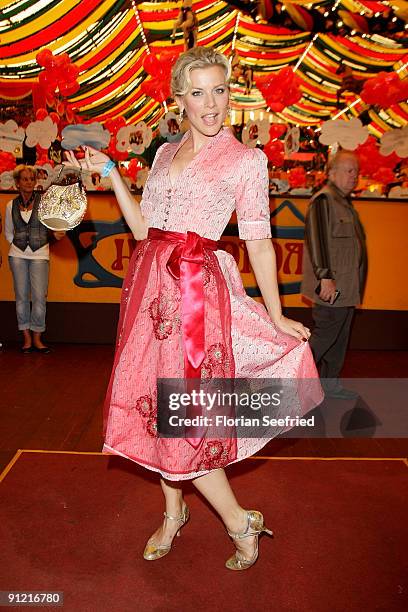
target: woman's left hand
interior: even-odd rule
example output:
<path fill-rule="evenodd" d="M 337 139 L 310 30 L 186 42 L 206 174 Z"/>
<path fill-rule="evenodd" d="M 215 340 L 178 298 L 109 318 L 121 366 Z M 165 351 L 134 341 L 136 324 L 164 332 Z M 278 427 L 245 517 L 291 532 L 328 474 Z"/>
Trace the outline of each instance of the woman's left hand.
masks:
<path fill-rule="evenodd" d="M 90 146 L 81 146 L 85 153 L 85 158 L 80 160 L 77 159 L 73 151 L 65 151 L 65 156 L 71 166 L 78 168 L 82 171 L 96 172 L 102 175 L 102 173 L 107 163 L 111 161 L 109 157 L 100 151 L 97 150 Z"/>
<path fill-rule="evenodd" d="M 300 340 L 309 340 L 311 334 L 310 330 L 306 327 L 300 322 L 290 319 L 282 315 L 278 321 L 274 321 L 274 324 L 282 331 Z"/>

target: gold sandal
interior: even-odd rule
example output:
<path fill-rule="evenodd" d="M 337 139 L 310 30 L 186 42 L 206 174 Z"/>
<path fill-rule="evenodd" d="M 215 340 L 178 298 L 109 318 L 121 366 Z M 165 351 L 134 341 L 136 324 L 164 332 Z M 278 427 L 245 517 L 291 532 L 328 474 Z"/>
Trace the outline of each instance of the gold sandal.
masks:
<path fill-rule="evenodd" d="M 230 537 L 234 540 L 240 540 L 248 537 L 255 536 L 256 540 L 256 545 L 254 554 L 252 558 L 248 560 L 237 550 L 235 554 L 226 561 L 226 567 L 231 570 L 238 571 L 248 569 L 255 563 L 258 557 L 258 538 L 261 533 L 264 532 L 273 537 L 272 531 L 266 528 L 264 524 L 264 518 L 261 512 L 255 510 L 251 510 L 246 512 L 247 516 L 247 525 L 245 531 L 241 533 L 233 533 L 228 530 L 227 531 Z"/>
<path fill-rule="evenodd" d="M 143 555 L 144 559 L 149 560 L 155 560 L 160 558 L 164 556 L 170 552 L 172 545 L 173 541 L 168 545 L 156 545 L 150 538 L 145 548 Z M 165 519 L 177 521 L 179 522 L 179 528 L 176 534 L 178 536 L 180 536 L 180 529 L 186 524 L 189 519 L 189 509 L 187 505 L 184 505 L 183 509 L 180 515 L 176 517 L 170 515 L 166 512 L 162 513 L 164 514 Z"/>

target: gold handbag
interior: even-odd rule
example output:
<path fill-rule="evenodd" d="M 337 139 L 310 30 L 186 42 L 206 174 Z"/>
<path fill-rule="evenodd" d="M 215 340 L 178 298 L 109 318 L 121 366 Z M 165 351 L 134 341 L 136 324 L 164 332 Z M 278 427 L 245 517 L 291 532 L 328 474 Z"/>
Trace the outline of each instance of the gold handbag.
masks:
<path fill-rule="evenodd" d="M 81 180 L 80 176 L 75 178 L 75 182 L 70 184 L 52 184 L 41 197 L 41 199 L 38 210 L 38 217 L 42 224 L 54 231 L 64 231 L 72 229 L 81 223 L 86 211 L 87 205 L 86 193 Z M 57 179 L 59 181 L 64 166 L 62 166 Z"/>

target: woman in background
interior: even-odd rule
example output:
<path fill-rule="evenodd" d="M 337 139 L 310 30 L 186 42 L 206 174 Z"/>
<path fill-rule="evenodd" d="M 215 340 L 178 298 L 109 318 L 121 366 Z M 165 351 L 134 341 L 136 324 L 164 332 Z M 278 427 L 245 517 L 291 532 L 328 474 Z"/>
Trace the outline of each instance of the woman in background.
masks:
<path fill-rule="evenodd" d="M 29 353 L 34 350 L 41 353 L 49 353 L 50 349 L 42 342 L 41 335 L 45 330 L 46 302 L 49 271 L 49 241 L 51 232 L 38 219 L 38 208 L 41 196 L 34 189 L 36 182 L 36 171 L 32 166 L 20 165 L 14 169 L 13 176 L 19 195 L 7 204 L 5 220 L 5 237 L 11 245 L 8 256 L 10 268 L 13 276 L 16 305 L 18 328 L 23 334 L 24 341 L 21 349 L 23 353 Z M 64 236 L 65 232 L 60 231 L 51 233 L 58 240 Z"/>

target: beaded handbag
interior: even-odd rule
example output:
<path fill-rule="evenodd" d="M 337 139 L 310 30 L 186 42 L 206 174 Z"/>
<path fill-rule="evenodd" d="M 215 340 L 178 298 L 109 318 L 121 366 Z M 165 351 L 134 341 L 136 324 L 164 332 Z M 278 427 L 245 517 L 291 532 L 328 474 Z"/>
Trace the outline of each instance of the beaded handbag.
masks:
<path fill-rule="evenodd" d="M 63 164 L 55 183 L 51 185 L 41 197 L 41 199 L 38 210 L 38 217 L 42 224 L 54 231 L 64 231 L 72 229 L 81 223 L 86 211 L 87 205 L 86 193 L 81 180 L 80 176 L 73 177 L 75 182 L 66 184 L 68 177 L 64 178 L 65 184 L 59 184 L 60 178 L 64 167 Z M 72 178 L 72 174 L 67 176 Z"/>

